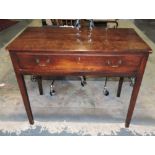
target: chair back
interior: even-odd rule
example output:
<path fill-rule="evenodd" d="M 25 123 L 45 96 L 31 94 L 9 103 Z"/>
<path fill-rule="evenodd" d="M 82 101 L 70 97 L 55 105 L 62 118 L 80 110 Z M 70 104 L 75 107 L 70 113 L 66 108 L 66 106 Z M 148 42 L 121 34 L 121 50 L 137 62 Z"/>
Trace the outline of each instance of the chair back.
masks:
<path fill-rule="evenodd" d="M 76 23 L 76 19 L 44 19 L 46 20 L 42 20 L 43 27 L 44 26 L 57 26 L 57 27 L 61 26 L 61 27 L 65 26 L 69 26 L 74 27 Z"/>

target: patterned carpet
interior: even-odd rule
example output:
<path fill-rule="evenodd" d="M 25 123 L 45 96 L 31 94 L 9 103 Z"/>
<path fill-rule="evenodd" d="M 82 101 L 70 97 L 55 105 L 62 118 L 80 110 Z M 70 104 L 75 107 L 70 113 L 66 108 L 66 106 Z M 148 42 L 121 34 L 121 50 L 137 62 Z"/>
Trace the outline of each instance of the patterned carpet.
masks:
<path fill-rule="evenodd" d="M 131 127 L 127 129 L 128 128 L 124 128 L 124 124 L 120 123 L 95 123 L 89 122 L 85 123 L 77 122 L 59 122 L 53 121 L 55 122 L 35 122 L 35 125 L 31 126 L 26 122 L 17 122 L 19 123 L 8 122 L 8 126 L 7 127 L 3 127 L 3 130 L 0 130 L 0 136 L 155 136 L 155 127 L 136 125 L 131 125 Z M 6 123 L 0 123 L 0 125 L 6 125 Z M 12 128 L 9 131 L 8 128 Z"/>
<path fill-rule="evenodd" d="M 40 97 L 37 86 L 37 83 L 31 81 L 29 76 L 25 76 L 29 96 L 35 120 L 35 125 L 32 126 L 28 123 L 21 97 L 8 52 L 7 53 L 4 47 L 0 50 L 0 74 L 0 85 L 0 135 L 155 135 L 155 98 L 154 94 L 155 90 L 155 79 L 151 78 L 155 76 L 154 68 L 155 64 L 154 59 L 155 57 L 153 53 L 149 59 L 139 95 L 130 128 L 128 129 L 124 128 L 124 122 L 132 89 L 129 85 L 128 77 L 123 85 L 122 94 L 120 98 L 116 98 L 116 94 L 118 83 L 118 78 L 109 79 L 108 86 L 110 93 L 107 97 L 103 95 L 104 78 L 89 77 L 87 86 L 83 88 L 81 87 L 79 79 L 72 77 L 67 77 L 60 80 L 57 80 L 55 84 L 56 96 L 51 97 L 49 94 L 49 86 L 51 82 L 50 80 L 43 80 L 44 95 Z M 131 21 L 120 21 L 120 25 L 123 27 L 134 27 L 141 36 L 155 50 L 155 45 L 144 34 L 133 25 Z M 32 26 L 37 21 L 33 22 Z"/>

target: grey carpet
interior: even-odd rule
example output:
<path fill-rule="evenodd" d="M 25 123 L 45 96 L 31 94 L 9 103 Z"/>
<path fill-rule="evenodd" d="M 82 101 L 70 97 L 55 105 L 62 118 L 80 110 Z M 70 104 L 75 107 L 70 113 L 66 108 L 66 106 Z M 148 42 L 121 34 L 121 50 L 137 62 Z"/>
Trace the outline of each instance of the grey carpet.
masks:
<path fill-rule="evenodd" d="M 143 33 L 145 33 L 155 44 L 155 19 L 153 20 L 148 20 L 144 19 L 144 20 L 137 19 L 136 21 L 135 19 L 135 24 L 139 29 L 143 31 Z"/>

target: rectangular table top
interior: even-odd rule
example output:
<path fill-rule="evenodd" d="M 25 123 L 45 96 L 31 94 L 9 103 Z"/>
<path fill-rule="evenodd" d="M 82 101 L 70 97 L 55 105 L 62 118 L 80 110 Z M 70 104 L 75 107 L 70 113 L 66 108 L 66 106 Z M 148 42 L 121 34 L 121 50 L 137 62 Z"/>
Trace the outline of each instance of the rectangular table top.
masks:
<path fill-rule="evenodd" d="M 28 51 L 35 52 L 73 52 L 77 51 L 82 52 L 88 51 L 93 53 L 98 52 L 129 52 L 136 52 L 134 53 L 141 52 L 147 52 L 145 53 L 151 52 L 151 48 L 143 41 L 135 31 L 134 29 L 128 28 L 107 29 L 103 28 L 94 28 L 91 30 L 87 29 L 89 28 L 84 28 L 79 30 L 75 28 L 67 27 L 60 28 L 56 27 L 55 28 L 49 27 L 27 27 L 9 46 L 8 44 L 7 49 L 11 52 L 15 51 L 24 52 L 22 51 L 30 52 Z"/>

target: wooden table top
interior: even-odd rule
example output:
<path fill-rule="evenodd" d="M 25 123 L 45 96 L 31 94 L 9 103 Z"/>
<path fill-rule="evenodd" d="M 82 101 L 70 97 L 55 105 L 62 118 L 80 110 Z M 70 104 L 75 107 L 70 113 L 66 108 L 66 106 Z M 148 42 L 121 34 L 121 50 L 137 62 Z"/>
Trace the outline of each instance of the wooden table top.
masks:
<path fill-rule="evenodd" d="M 13 51 L 17 51 L 24 52 L 22 51 L 45 52 L 64 52 L 68 51 L 69 52 L 73 52 L 77 51 L 82 52 L 88 51 L 93 53 L 98 52 L 133 52 L 151 52 L 151 50 L 149 46 L 138 36 L 134 29 L 128 28 L 107 29 L 101 28 L 94 28 L 91 32 L 88 28 L 84 28 L 80 30 L 78 30 L 74 28 L 63 27 L 59 28 L 43 27 L 28 27 L 25 31 L 18 36 L 11 44 L 7 46 L 7 48 L 10 52 Z"/>

